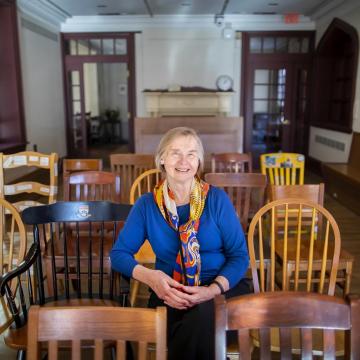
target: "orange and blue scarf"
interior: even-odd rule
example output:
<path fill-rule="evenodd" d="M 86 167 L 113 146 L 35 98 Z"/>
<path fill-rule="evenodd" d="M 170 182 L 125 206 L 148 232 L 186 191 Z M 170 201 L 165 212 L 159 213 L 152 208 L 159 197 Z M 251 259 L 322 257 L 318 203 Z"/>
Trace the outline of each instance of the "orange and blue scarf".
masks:
<path fill-rule="evenodd" d="M 154 195 L 155 201 L 162 215 L 167 222 L 174 230 L 178 232 L 180 240 L 180 248 L 176 258 L 176 262 L 173 273 L 173 278 L 177 281 L 185 285 L 192 286 L 200 286 L 201 261 L 199 248 L 200 248 L 197 238 L 196 238 L 200 222 L 200 218 L 204 209 L 207 195 L 210 187 L 208 183 L 204 182 L 195 177 L 191 189 L 190 200 L 190 213 L 189 220 L 184 224 L 179 226 L 179 217 L 177 212 L 174 194 L 169 187 L 166 179 L 159 182 L 154 189 Z"/>

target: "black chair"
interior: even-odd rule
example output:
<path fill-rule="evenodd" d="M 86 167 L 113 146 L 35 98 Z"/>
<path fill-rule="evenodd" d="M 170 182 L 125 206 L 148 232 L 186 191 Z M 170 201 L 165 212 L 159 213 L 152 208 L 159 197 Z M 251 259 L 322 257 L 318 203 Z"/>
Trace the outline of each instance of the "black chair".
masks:
<path fill-rule="evenodd" d="M 129 289 L 129 279 L 124 278 L 112 270 L 109 257 L 110 250 L 117 237 L 118 233 L 130 210 L 132 205 L 92 201 L 94 202 L 60 202 L 50 205 L 28 208 L 22 214 L 23 222 L 28 225 L 33 225 L 34 233 L 34 241 L 24 260 L 18 267 L 0 277 L 0 295 L 5 296 L 9 304 L 14 321 L 12 325 L 4 335 L 6 345 L 18 351 L 18 358 L 22 358 L 26 350 L 27 328 L 27 314 L 29 306 L 33 304 L 52 306 L 126 306 Z"/>

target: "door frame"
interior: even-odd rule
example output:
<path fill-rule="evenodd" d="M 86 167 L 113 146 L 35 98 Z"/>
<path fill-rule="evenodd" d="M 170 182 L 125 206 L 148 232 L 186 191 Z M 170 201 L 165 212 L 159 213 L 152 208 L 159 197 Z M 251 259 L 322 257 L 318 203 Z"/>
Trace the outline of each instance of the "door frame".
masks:
<path fill-rule="evenodd" d="M 279 69 L 282 66 L 297 68 L 301 65 L 306 65 L 309 70 L 308 75 L 311 77 L 312 68 L 312 57 L 314 53 L 314 49 L 315 31 L 252 31 L 250 32 L 243 32 L 242 35 L 241 88 L 243 89 L 240 101 L 241 107 L 240 111 L 241 115 L 244 119 L 244 152 L 251 152 L 252 147 L 252 119 L 248 117 L 251 112 L 252 101 L 252 95 L 249 91 L 251 87 L 251 79 L 250 70 L 254 64 L 260 64 L 263 66 L 269 65 L 274 67 L 277 63 Z M 309 52 L 304 54 L 302 53 L 259 53 L 250 53 L 250 38 L 254 36 L 263 37 L 267 36 L 272 37 L 292 37 L 296 36 L 309 38 Z M 293 105 L 294 105 L 294 91 L 286 94 Z M 292 106 L 288 116 L 294 117 L 295 106 Z M 306 155 L 308 151 L 306 143 L 301 151 Z M 305 132 L 307 135 L 310 125 L 307 120 Z M 306 111 L 310 111 L 311 107 L 310 102 Z M 311 78 L 310 78 L 307 84 L 311 85 Z M 293 128 L 295 132 L 296 124 L 294 124 Z M 309 94 L 309 102 L 311 99 L 311 94 Z"/>
<path fill-rule="evenodd" d="M 135 32 L 113 32 L 109 33 L 61 33 L 61 46 L 63 66 L 63 77 L 65 105 L 65 117 L 67 140 L 66 138 L 68 156 L 71 152 L 70 140 L 71 132 L 71 120 L 70 112 L 71 106 L 67 86 L 67 72 L 75 67 L 81 67 L 80 73 L 83 74 L 83 67 L 85 63 L 126 63 L 128 71 L 128 79 L 127 83 L 128 93 L 128 117 L 129 151 L 134 152 L 134 120 L 136 112 L 136 85 L 135 62 Z M 67 42 L 71 40 L 106 39 L 115 39 L 127 39 L 127 53 L 123 55 L 73 55 L 67 54 Z M 85 100 L 82 93 L 81 108 L 83 109 Z M 85 122 L 85 111 L 82 115 L 82 121 Z M 84 91 L 83 84 L 79 87 Z M 87 141 L 85 136 L 84 143 Z M 83 123 L 83 129 L 86 127 Z"/>

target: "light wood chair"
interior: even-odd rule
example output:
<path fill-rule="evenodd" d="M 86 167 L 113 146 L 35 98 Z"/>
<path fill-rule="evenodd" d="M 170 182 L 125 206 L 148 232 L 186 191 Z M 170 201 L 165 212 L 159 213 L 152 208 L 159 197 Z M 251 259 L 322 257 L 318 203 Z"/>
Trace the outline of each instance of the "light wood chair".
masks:
<path fill-rule="evenodd" d="M 56 153 L 44 154 L 36 152 L 26 151 L 8 155 L 0 153 L 0 198 L 6 199 L 13 204 L 18 211 L 22 211 L 30 206 L 34 206 L 55 203 L 58 190 L 58 156 Z M 37 181 L 26 181 L 5 183 L 5 179 L 11 176 L 12 169 L 17 169 L 20 168 L 37 169 L 47 173 L 41 174 L 41 178 L 48 178 L 48 183 L 41 183 Z M 18 198 L 21 193 L 21 201 Z"/>
<path fill-rule="evenodd" d="M 141 196 L 144 193 L 153 191 L 156 184 L 160 181 L 161 177 L 161 171 L 157 169 L 151 169 L 146 171 L 142 174 L 136 178 L 130 189 L 130 204 L 134 204 L 137 198 Z M 155 263 L 155 255 L 148 240 L 146 240 L 139 250 L 135 257 L 136 260 L 143 264 L 151 266 Z M 136 280 L 133 280 L 131 290 L 130 299 L 130 305 L 134 307 L 136 299 L 138 295 L 140 283 Z"/>
<path fill-rule="evenodd" d="M 119 175 L 121 180 L 121 186 L 120 199 L 121 203 L 129 203 L 130 199 L 130 189 L 136 178 L 140 175 L 147 170 L 154 168 L 155 165 L 154 160 L 154 156 L 150 154 L 135 154 L 129 153 L 127 154 L 111 154 L 110 157 L 111 171 Z"/>
<path fill-rule="evenodd" d="M 305 159 L 304 155 L 295 153 L 269 153 L 267 154 L 262 154 L 260 157 L 260 161 L 261 173 L 268 176 L 268 180 L 270 184 L 281 185 L 289 185 L 304 184 L 304 171 Z"/>
<path fill-rule="evenodd" d="M 248 234 L 248 246 L 253 284 L 255 293 L 273 291 L 296 291 L 317 292 L 321 294 L 334 295 L 339 263 L 341 240 L 338 225 L 330 213 L 320 205 L 300 199 L 287 199 L 270 202 L 259 210 L 250 223 Z M 344 333 L 336 333 L 338 346 L 336 350 L 338 355 L 344 354 Z M 280 351 L 279 335 L 273 330 L 271 347 L 275 351 Z M 300 344 L 298 336 L 294 335 L 297 340 L 293 346 L 293 353 L 300 353 Z M 318 333 L 316 343 L 317 355 L 322 354 L 320 336 Z M 259 338 L 254 335 L 254 344 L 259 347 Z M 318 227 L 318 221 L 321 217 L 323 226 Z M 311 222 L 308 216 L 303 216 L 304 213 L 310 214 Z M 296 213 L 296 222 L 294 222 L 294 209 Z M 281 215 L 281 221 L 278 216 L 279 211 Z"/>
<path fill-rule="evenodd" d="M 222 188 L 226 191 L 233 204 L 240 221 L 245 232 L 247 231 L 251 214 L 253 214 L 263 206 L 265 190 L 267 182 L 266 175 L 254 173 L 207 173 L 205 176 L 205 181 L 212 185 Z"/>
<path fill-rule="evenodd" d="M 116 358 L 126 360 L 126 341 L 139 342 L 138 360 L 147 360 L 147 343 L 156 343 L 156 360 L 166 360 L 166 317 L 166 307 L 159 307 L 155 309 L 110 307 L 46 307 L 32 306 L 29 312 L 29 327 L 33 330 L 28 335 L 27 345 L 28 347 L 27 360 L 39 360 L 43 343 L 48 344 L 48 360 L 58 359 L 62 341 L 71 341 L 72 359 L 81 359 L 82 341 L 93 343 L 94 348 L 93 357 L 88 353 L 86 359 L 100 360 L 104 358 L 104 349 L 109 341 L 114 342 L 116 350 Z"/>
<path fill-rule="evenodd" d="M 290 198 L 297 198 L 316 203 L 324 207 L 324 183 L 318 184 L 292 185 L 269 185 L 269 200 L 272 201 Z M 337 278 L 337 283 L 343 290 L 343 296 L 349 294 L 350 290 L 353 267 L 354 261 L 354 257 L 345 249 L 341 248 Z M 311 214 L 302 213 L 302 217 L 308 216 L 311 222 Z M 322 227 L 322 220 L 320 217 L 319 222 L 319 226 Z M 297 213 L 292 214 L 296 221 Z"/>
<path fill-rule="evenodd" d="M 26 230 L 18 212 L 13 205 L 3 199 L 0 199 L 0 276 L 12 270 L 20 264 L 23 260 L 25 255 L 27 243 L 26 242 Z M 4 297 L 0 297 L 0 334 L 10 325 L 13 320 L 8 305 Z M 15 287 L 12 291 L 16 292 Z"/>
<path fill-rule="evenodd" d="M 157 169 L 151 169 L 144 172 L 136 178 L 131 186 L 130 191 L 130 204 L 134 204 L 137 199 L 138 198 L 143 194 L 147 192 L 152 192 L 156 184 L 160 181 L 161 177 L 161 171 Z"/>
<path fill-rule="evenodd" d="M 74 172 L 87 171 L 102 171 L 103 169 L 103 163 L 102 159 L 64 159 L 63 162 L 63 179 L 65 180 L 70 174 Z"/>
<path fill-rule="evenodd" d="M 214 173 L 218 172 L 222 173 L 229 172 L 252 172 L 252 157 L 251 153 L 218 153 L 211 155 L 211 172 Z"/>
<path fill-rule="evenodd" d="M 112 172 L 98 171 L 86 171 L 82 172 L 75 172 L 70 174 L 66 183 L 64 183 L 64 201 L 102 201 L 106 200 L 108 201 L 119 202 L 120 198 L 120 177 Z"/>
<path fill-rule="evenodd" d="M 335 291 L 336 277 L 339 260 L 341 241 L 338 225 L 330 213 L 320 205 L 300 199 L 286 199 L 271 202 L 262 207 L 255 215 L 250 224 L 248 234 L 248 245 L 254 288 L 255 292 L 276 291 L 275 276 L 278 269 L 281 274 L 281 290 L 302 290 L 311 291 L 315 281 L 318 292 L 333 295 Z M 305 288 L 300 288 L 299 276 L 300 272 L 305 272 Z M 267 272 L 263 262 L 267 257 L 271 268 Z M 311 223 L 305 218 L 301 215 L 305 212 L 311 214 Z M 297 223 L 293 223 L 294 217 L 292 209 L 297 209 Z M 317 225 L 317 221 L 321 216 L 323 223 L 321 229 Z M 278 222 L 277 211 L 282 212 L 282 220 Z M 289 232 L 294 229 L 298 230 L 295 234 Z M 258 269 L 257 262 L 261 263 L 259 272 Z M 290 282 L 290 275 L 295 281 Z M 267 248 L 267 254 L 264 253 Z"/>
<path fill-rule="evenodd" d="M 278 331 L 280 340 L 281 359 L 292 359 L 293 341 L 293 333 L 297 332 L 302 341 L 298 352 L 302 359 L 312 359 L 317 352 L 314 348 L 315 341 L 314 336 L 322 328 L 323 342 L 322 350 L 325 359 L 336 359 L 336 338 L 334 334 L 335 330 L 347 331 L 348 340 L 345 359 L 360 359 L 360 303 L 358 295 L 346 300 L 332 296 L 300 292 L 271 292 L 254 294 L 236 297 L 225 300 L 224 296 L 215 297 L 215 332 L 216 360 L 226 360 L 226 331 L 231 330 L 236 330 L 238 335 L 238 353 L 240 359 L 272 359 L 271 336 L 274 330 Z M 252 334 L 255 331 L 260 333 L 260 354 L 252 353 Z"/>

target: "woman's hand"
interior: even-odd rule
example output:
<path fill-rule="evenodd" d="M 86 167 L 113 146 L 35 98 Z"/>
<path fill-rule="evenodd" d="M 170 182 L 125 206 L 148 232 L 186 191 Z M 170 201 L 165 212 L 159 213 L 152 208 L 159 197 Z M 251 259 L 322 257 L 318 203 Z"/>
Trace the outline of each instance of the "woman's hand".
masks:
<path fill-rule="evenodd" d="M 219 288 L 213 285 L 209 286 L 184 286 L 184 290 L 187 294 L 186 298 L 190 304 L 189 307 L 191 307 L 206 301 L 213 299 L 216 295 L 220 294 L 220 292 Z"/>
<path fill-rule="evenodd" d="M 186 295 L 183 291 L 184 286 L 163 272 L 159 270 L 152 270 L 138 264 L 135 267 L 132 274 L 134 278 L 148 285 L 156 294 L 160 299 L 164 300 L 165 304 L 174 308 L 183 310 L 188 308 L 190 305 L 189 301 L 186 299 Z"/>
<path fill-rule="evenodd" d="M 201 303 L 213 299 L 216 295 L 220 295 L 221 291 L 220 287 L 217 284 L 213 283 L 208 286 L 183 286 L 183 290 L 188 294 L 185 298 L 189 301 L 191 307 Z M 229 282 L 225 277 L 221 276 L 217 276 L 215 280 L 220 284 L 224 291 L 227 291 L 229 288 Z"/>
<path fill-rule="evenodd" d="M 154 270 L 154 273 L 152 277 L 151 282 L 149 285 L 159 298 L 163 300 L 165 304 L 178 309 L 185 309 L 189 307 L 189 301 L 185 298 L 186 294 L 184 294 L 182 290 L 185 287 L 160 270 Z"/>

